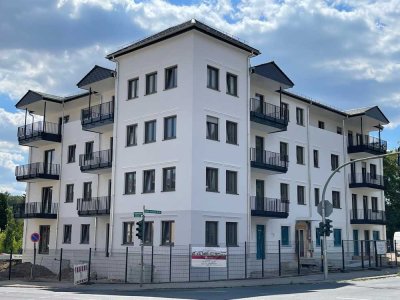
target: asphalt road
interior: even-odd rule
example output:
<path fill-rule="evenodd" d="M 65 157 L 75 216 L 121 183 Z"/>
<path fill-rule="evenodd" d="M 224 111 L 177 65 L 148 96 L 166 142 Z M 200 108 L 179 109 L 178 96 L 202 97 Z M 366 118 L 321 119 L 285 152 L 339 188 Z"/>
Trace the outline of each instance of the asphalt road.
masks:
<path fill-rule="evenodd" d="M 400 277 L 388 277 L 390 278 L 377 279 L 362 281 L 356 281 L 340 283 L 328 283 L 308 284 L 252 287 L 219 288 L 213 289 L 162 290 L 134 292 L 122 291 L 97 292 L 95 295 L 93 290 L 87 291 L 79 288 L 79 292 L 72 290 L 54 290 L 34 288 L 30 287 L 26 288 L 16 287 L 0 287 L 0 299 L 4 300 L 31 299 L 66 299 L 70 300 L 77 299 L 126 299 L 130 297 L 137 299 L 198 299 L 217 300 L 240 299 L 303 299 L 311 300 L 316 299 L 331 300 L 329 299 L 341 300 L 379 300 L 388 299 L 392 300 L 400 298 Z"/>

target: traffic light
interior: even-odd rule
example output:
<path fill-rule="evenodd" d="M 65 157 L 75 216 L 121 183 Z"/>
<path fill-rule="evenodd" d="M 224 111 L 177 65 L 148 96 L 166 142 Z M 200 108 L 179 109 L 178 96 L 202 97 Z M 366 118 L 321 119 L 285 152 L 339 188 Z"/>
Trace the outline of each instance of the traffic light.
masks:
<path fill-rule="evenodd" d="M 325 230 L 325 224 L 322 222 L 319 223 L 319 229 L 318 227 L 319 231 L 319 234 L 322 236 Z"/>
<path fill-rule="evenodd" d="M 137 227 L 136 225 L 136 233 L 137 231 L 136 236 L 137 236 L 139 240 L 143 240 L 143 222 L 144 224 L 143 220 L 136 222 Z"/>
<path fill-rule="evenodd" d="M 332 227 L 333 227 L 331 223 L 333 221 L 329 219 L 325 219 L 325 232 L 326 236 L 330 236 L 330 235 L 333 231 L 332 232 Z"/>

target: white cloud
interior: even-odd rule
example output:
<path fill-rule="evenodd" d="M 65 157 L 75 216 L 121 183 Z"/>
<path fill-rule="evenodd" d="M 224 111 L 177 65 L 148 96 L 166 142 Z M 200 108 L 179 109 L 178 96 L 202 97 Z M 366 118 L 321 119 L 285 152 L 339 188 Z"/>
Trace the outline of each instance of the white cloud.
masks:
<path fill-rule="evenodd" d="M 14 172 L 16 166 L 21 163 L 24 162 L 28 151 L 28 148 L 20 146 L 14 143 L 6 141 L 1 141 L 0 139 L 0 167 L 3 167 L 7 169 L 12 172 Z"/>
<path fill-rule="evenodd" d="M 24 123 L 24 117 L 25 119 L 24 113 L 20 112 L 13 113 L 9 112 L 4 109 L 0 107 L 0 126 L 3 127 L 10 125 L 12 126 L 16 126 L 23 125 Z"/>

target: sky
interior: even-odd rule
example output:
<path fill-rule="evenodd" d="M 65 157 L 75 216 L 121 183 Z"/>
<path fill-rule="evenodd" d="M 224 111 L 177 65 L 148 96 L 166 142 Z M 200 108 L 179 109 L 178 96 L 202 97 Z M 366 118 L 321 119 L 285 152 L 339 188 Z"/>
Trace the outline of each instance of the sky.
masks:
<path fill-rule="evenodd" d="M 24 113 L 14 108 L 17 101 L 30 89 L 66 97 L 79 91 L 75 84 L 96 64 L 114 69 L 114 65 L 104 58 L 109 53 L 125 45 L 169 27 L 195 18 L 231 35 L 238 37 L 263 53 L 252 61 L 253 65 L 274 60 L 294 82 L 296 86 L 290 91 L 341 109 L 378 105 L 392 123 L 383 130 L 382 138 L 387 140 L 390 150 L 398 146 L 400 127 L 400 0 L 206 0 L 202 1 L 188 0 L 35 0 L 0 1 L 0 191 L 15 194 L 24 194 L 25 184 L 15 182 L 14 167 L 27 162 L 28 147 L 17 146 L 17 126 L 24 124 Z"/>

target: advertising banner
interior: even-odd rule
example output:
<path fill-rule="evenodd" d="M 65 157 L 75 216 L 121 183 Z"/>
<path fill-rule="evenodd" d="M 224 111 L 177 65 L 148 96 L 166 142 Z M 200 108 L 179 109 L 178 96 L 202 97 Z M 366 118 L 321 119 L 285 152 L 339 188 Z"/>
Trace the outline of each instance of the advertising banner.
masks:
<path fill-rule="evenodd" d="M 191 262 L 192 267 L 227 267 L 227 248 L 217 247 L 192 247 L 191 254 L 192 255 Z"/>

